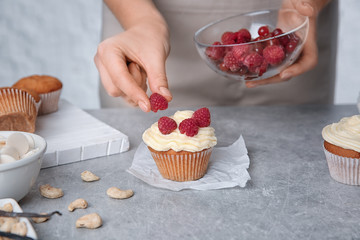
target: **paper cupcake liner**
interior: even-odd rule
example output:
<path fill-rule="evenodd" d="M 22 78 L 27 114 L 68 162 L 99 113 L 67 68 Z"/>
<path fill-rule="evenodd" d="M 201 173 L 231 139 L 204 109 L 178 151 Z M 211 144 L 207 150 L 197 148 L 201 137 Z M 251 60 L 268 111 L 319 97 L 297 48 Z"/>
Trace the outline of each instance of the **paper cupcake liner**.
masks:
<path fill-rule="evenodd" d="M 13 124 L 6 129 L 0 129 L 3 130 L 13 130 L 35 132 L 35 122 L 37 113 L 36 104 L 35 100 L 34 100 L 33 96 L 26 92 L 19 89 L 6 88 L 0 90 L 0 110 L 1 116 L 12 116 L 15 114 L 23 113 L 26 117 L 27 122 L 29 126 L 23 126 L 24 129 L 21 129 Z M 29 127 L 29 130 L 24 128 Z M 0 125 L 1 127 L 1 122 Z"/>
<path fill-rule="evenodd" d="M 37 103 L 35 100 L 35 104 L 37 115 L 39 112 L 42 101 L 40 97 L 40 99 Z"/>
<path fill-rule="evenodd" d="M 198 152 L 188 152 L 180 154 L 167 154 L 167 152 L 160 152 L 149 148 L 152 156 L 157 166 L 160 173 L 163 177 L 167 179 L 181 182 L 186 181 L 191 181 L 199 179 L 204 176 L 207 170 L 208 165 L 210 157 L 212 152 L 212 148 L 206 149 L 202 151 Z"/>
<path fill-rule="evenodd" d="M 360 159 L 354 158 L 350 158 L 339 156 L 328 151 L 324 148 L 324 150 L 328 165 L 330 174 L 333 179 L 341 183 L 347 184 L 350 185 L 360 185 Z"/>
<path fill-rule="evenodd" d="M 42 115 L 54 112 L 58 110 L 58 103 L 60 98 L 61 90 L 63 89 L 61 89 L 48 93 L 39 94 L 42 103 L 41 104 L 39 111 L 39 115 Z"/>

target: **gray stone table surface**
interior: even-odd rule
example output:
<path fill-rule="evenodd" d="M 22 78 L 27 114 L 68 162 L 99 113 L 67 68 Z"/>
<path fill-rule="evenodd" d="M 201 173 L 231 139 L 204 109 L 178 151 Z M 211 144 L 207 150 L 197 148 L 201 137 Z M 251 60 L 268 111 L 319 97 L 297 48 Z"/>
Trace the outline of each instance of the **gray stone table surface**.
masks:
<path fill-rule="evenodd" d="M 176 108 L 156 113 L 144 113 L 136 109 L 111 109 L 89 110 L 90 114 L 128 135 L 130 140 L 130 150 L 124 153 L 41 170 L 35 185 L 30 192 L 20 203 L 24 211 L 47 212 L 58 210 L 62 212 L 63 216 L 54 216 L 50 221 L 40 224 L 33 224 L 40 239 L 360 239 L 360 187 L 339 184 L 330 177 L 322 146 L 321 130 L 326 125 L 338 121 L 343 117 L 359 114 L 355 105 L 337 106 L 305 106 L 211 107 L 212 125 L 216 130 L 219 146 L 227 146 L 236 140 L 242 133 L 249 151 L 250 163 L 249 171 L 251 178 L 244 189 L 239 187 L 219 190 L 204 191 L 186 190 L 178 192 L 152 187 L 126 172 L 130 166 L 137 147 L 141 141 L 142 132 L 162 116 L 174 114 Z M 103 219 L 103 227 L 93 230 L 75 228 L 75 222 L 78 217 L 91 212 L 98 212 Z M 48 183 L 64 190 L 64 197 L 57 199 L 46 199 L 40 196 L 38 186 Z M 133 189 L 135 194 L 132 198 L 124 200 L 110 199 L 106 194 L 106 190 L 113 185 L 123 189 Z M 89 207 L 71 212 L 67 210 L 68 204 L 78 198 L 85 198 L 89 203 Z M 85 170 L 89 170 L 101 177 L 100 181 L 89 183 L 83 182 L 80 177 L 80 173 Z"/>

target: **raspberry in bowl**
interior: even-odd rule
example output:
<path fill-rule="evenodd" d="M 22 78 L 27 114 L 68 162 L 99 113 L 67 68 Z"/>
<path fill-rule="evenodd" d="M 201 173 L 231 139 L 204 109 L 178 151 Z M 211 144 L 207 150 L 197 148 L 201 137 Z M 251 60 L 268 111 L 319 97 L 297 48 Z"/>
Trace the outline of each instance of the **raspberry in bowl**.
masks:
<path fill-rule="evenodd" d="M 178 111 L 172 116 L 168 117 L 166 116 L 162 117 L 143 133 L 142 139 L 148 147 L 160 173 L 164 178 L 179 182 L 196 180 L 201 178 L 205 175 L 213 147 L 217 144 L 217 139 L 215 135 L 215 130 L 210 125 L 211 121 L 209 108 L 200 108 L 194 112 L 189 110 L 183 111 Z"/>
<path fill-rule="evenodd" d="M 203 27 L 196 32 L 194 38 L 197 49 L 200 55 L 210 68 L 221 75 L 232 79 L 250 81 L 265 79 L 276 75 L 296 61 L 302 50 L 307 37 L 309 26 L 309 21 L 308 17 L 300 15 L 297 11 L 289 9 L 282 9 L 280 10 L 268 10 L 246 13 L 233 16 L 213 22 Z"/>

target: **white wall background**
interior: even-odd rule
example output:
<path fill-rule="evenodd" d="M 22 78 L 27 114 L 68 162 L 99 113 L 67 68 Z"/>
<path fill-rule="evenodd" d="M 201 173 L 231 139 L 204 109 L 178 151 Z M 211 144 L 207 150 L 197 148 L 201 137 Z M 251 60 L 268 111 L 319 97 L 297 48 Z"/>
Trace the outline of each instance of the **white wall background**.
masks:
<path fill-rule="evenodd" d="M 0 86 L 10 86 L 21 77 L 34 74 L 48 74 L 58 77 L 64 84 L 62 96 L 81 108 L 89 109 L 99 107 L 98 88 L 98 73 L 93 62 L 93 57 L 100 39 L 101 23 L 101 0 L 14 0 L 0 0 Z M 335 97 L 335 104 L 342 104 L 355 103 L 360 91 L 359 69 L 360 63 L 360 15 L 360 1 L 356 0 L 340 1 L 339 45 L 338 54 L 337 79 Z"/>
<path fill-rule="evenodd" d="M 338 104 L 355 103 L 360 93 L 360 76 L 359 72 L 360 68 L 360 0 L 340 0 L 340 15 L 338 44 L 337 61 L 337 70 L 335 96 L 335 103 Z"/>
<path fill-rule="evenodd" d="M 62 97 L 83 108 L 99 108 L 98 90 L 98 73 L 93 61 L 97 46 L 100 40 L 102 0 L 96 0 L 0 0 L 0 86 L 9 86 L 22 77 L 34 74 L 48 74 L 59 78 L 64 83 Z"/>

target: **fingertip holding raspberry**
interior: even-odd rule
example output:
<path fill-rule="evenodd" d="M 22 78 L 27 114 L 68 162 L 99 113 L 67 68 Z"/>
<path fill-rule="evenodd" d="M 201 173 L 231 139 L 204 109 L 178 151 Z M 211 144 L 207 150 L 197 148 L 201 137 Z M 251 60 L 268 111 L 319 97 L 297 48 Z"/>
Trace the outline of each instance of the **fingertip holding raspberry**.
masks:
<path fill-rule="evenodd" d="M 150 97 L 150 101 L 151 109 L 153 112 L 157 112 L 159 110 L 164 110 L 168 108 L 168 102 L 165 97 L 157 93 L 153 93 Z"/>

